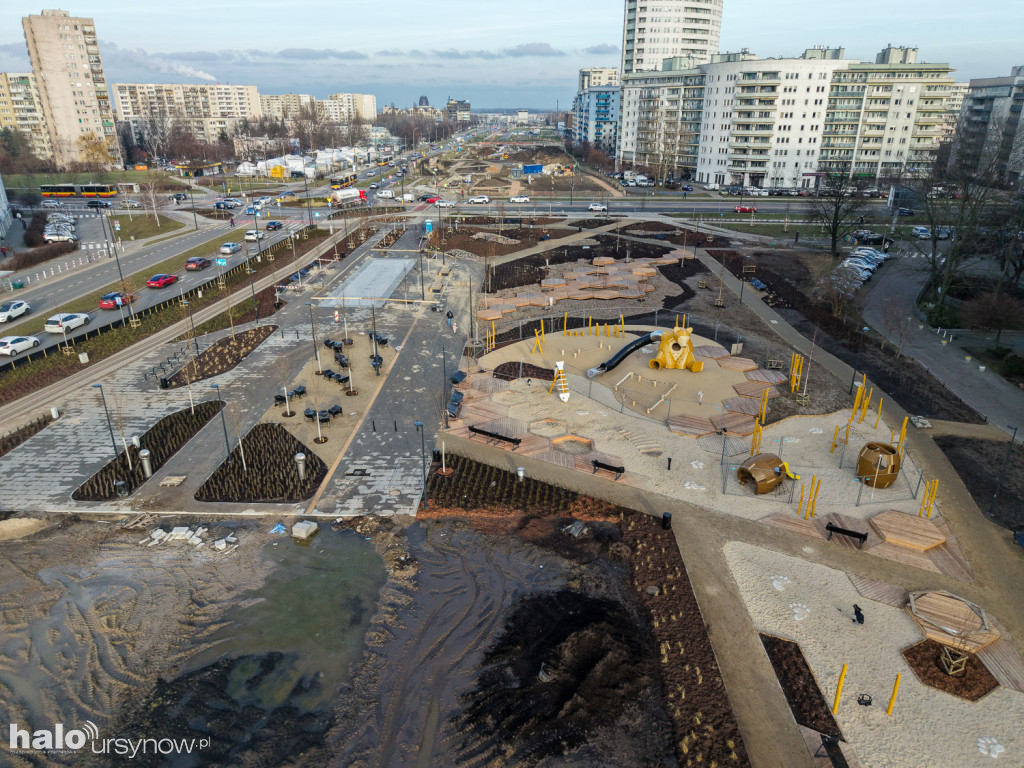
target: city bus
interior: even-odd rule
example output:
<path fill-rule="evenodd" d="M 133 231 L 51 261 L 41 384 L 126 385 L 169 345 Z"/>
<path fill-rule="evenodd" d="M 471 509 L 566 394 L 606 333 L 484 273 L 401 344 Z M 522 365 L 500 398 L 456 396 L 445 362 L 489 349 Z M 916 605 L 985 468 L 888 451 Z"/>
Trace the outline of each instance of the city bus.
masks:
<path fill-rule="evenodd" d="M 81 197 L 96 198 L 115 197 L 118 193 L 115 185 L 88 183 L 83 184 L 65 183 L 40 185 L 40 193 L 42 197 L 58 198 Z"/>
<path fill-rule="evenodd" d="M 338 177 L 332 177 L 330 180 L 330 185 L 331 189 L 340 189 L 352 186 L 357 182 L 357 175 L 353 173 Z"/>

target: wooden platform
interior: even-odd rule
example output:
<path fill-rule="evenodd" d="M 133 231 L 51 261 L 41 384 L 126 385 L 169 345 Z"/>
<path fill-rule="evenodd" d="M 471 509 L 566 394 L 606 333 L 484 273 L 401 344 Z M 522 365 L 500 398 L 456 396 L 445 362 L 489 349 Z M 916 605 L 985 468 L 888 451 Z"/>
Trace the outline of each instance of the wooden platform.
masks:
<path fill-rule="evenodd" d="M 1002 636 L 978 651 L 977 657 L 1002 686 L 1020 692 L 1024 693 L 1024 660 L 1008 637 Z"/>
<path fill-rule="evenodd" d="M 994 627 L 964 600 L 947 593 L 937 591 L 935 592 L 911 593 L 907 611 L 926 637 L 945 645 L 954 646 L 974 654 L 999 639 L 1001 633 Z"/>
<path fill-rule="evenodd" d="M 847 574 L 851 582 L 860 595 L 868 599 L 898 608 L 904 608 L 909 602 L 909 591 L 901 587 L 854 574 Z"/>
<path fill-rule="evenodd" d="M 739 396 L 758 400 L 762 397 L 762 393 L 767 389 L 769 399 L 779 397 L 778 389 L 772 384 L 764 381 L 748 381 L 732 385 L 734 390 Z"/>
<path fill-rule="evenodd" d="M 716 430 L 724 429 L 728 433 L 745 436 L 752 434 L 755 422 L 753 416 L 748 415 L 741 413 L 727 413 L 716 415 L 711 417 L 711 422 Z"/>
<path fill-rule="evenodd" d="M 758 366 L 754 361 L 748 358 L 728 356 L 722 358 L 718 358 L 717 361 L 722 368 L 744 372 L 749 371 L 756 370 Z"/>
<path fill-rule="evenodd" d="M 737 396 L 724 399 L 721 406 L 731 413 L 741 413 L 756 417 L 760 410 L 760 401 L 752 398 Z"/>
<path fill-rule="evenodd" d="M 729 355 L 728 351 L 721 346 L 713 345 L 706 345 L 702 346 L 694 347 L 694 355 L 703 358 L 716 359 L 728 357 Z"/>
<path fill-rule="evenodd" d="M 863 519 L 845 516 L 839 513 L 829 513 L 812 519 L 822 538 L 839 547 L 856 550 L 861 549 L 867 549 L 880 543 L 881 539 L 867 524 Z M 862 546 L 858 546 L 859 542 L 851 537 L 834 533 L 829 541 L 826 525 L 831 522 L 834 526 L 860 533 L 866 533 L 868 537 Z"/>
<path fill-rule="evenodd" d="M 670 417 L 668 425 L 670 430 L 674 433 L 692 437 L 697 437 L 714 432 L 715 428 L 710 419 L 685 415 L 679 415 Z"/>
<path fill-rule="evenodd" d="M 760 368 L 745 371 L 746 378 L 750 381 L 759 381 L 774 384 L 779 384 L 787 380 L 787 376 L 777 371 Z"/>
<path fill-rule="evenodd" d="M 767 524 L 775 526 L 796 533 L 818 539 L 822 538 L 816 527 L 813 519 L 807 520 L 790 512 L 782 512 L 771 515 L 764 520 Z"/>
<path fill-rule="evenodd" d="M 870 526 L 885 542 L 896 545 L 925 552 L 944 543 L 947 539 L 930 519 L 893 510 L 889 510 L 870 518 Z"/>

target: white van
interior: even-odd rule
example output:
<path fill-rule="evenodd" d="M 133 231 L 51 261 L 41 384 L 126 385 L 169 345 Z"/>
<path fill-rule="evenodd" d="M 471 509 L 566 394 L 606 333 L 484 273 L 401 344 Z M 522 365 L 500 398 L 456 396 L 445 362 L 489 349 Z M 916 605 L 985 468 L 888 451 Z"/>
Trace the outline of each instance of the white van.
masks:
<path fill-rule="evenodd" d="M 401 199 L 403 202 L 410 203 L 415 201 L 415 195 L 412 193 L 406 193 L 401 196 Z"/>
<path fill-rule="evenodd" d="M 393 190 L 379 190 L 376 195 L 377 198 L 382 199 L 395 199 L 395 194 Z"/>

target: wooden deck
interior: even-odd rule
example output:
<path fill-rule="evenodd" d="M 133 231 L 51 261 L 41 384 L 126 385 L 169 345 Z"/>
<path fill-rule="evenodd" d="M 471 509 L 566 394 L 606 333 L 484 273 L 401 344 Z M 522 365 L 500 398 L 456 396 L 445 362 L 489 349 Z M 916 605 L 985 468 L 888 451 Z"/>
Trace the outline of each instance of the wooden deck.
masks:
<path fill-rule="evenodd" d="M 906 608 L 907 612 L 927 637 L 942 644 L 956 647 L 975 653 L 999 639 L 1001 632 L 990 624 L 986 629 L 981 616 L 963 600 L 943 592 L 928 592 L 915 596 Z"/>
<path fill-rule="evenodd" d="M 670 416 L 668 427 L 672 432 L 686 436 L 697 437 L 715 432 L 715 428 L 710 419 L 703 418 L 685 415 Z"/>
<path fill-rule="evenodd" d="M 854 574 L 848 574 L 849 579 L 860 595 L 868 599 L 898 608 L 904 608 L 909 602 L 909 594 L 907 590 L 901 587 Z"/>
<path fill-rule="evenodd" d="M 962 551 L 957 540 L 950 532 L 945 520 L 941 516 L 937 518 L 932 517 L 931 521 L 945 538 L 945 543 L 929 551 L 928 555 L 943 574 L 960 580 L 973 581 L 973 571 Z"/>
<path fill-rule="evenodd" d="M 779 397 L 779 391 L 773 384 L 763 381 L 748 381 L 742 383 L 734 384 L 732 389 L 740 396 L 760 400 L 764 391 L 768 390 L 769 399 Z"/>
<path fill-rule="evenodd" d="M 747 397 L 736 396 L 724 399 L 722 402 L 722 406 L 731 413 L 743 413 L 751 416 L 755 416 L 759 413 L 760 407 L 760 401 Z"/>
<path fill-rule="evenodd" d="M 694 355 L 701 358 L 714 359 L 724 358 L 729 356 L 729 352 L 722 347 L 715 345 L 706 345 L 702 346 L 694 347 Z"/>
<path fill-rule="evenodd" d="M 520 420 L 508 417 L 505 417 L 481 423 L 476 423 L 472 426 L 509 437 L 521 437 L 528 432 L 528 427 L 527 423 Z"/>
<path fill-rule="evenodd" d="M 828 539 L 828 532 L 825 527 L 829 522 L 838 527 L 862 533 L 867 533 L 868 537 L 862 547 L 858 547 L 858 540 L 839 534 L 833 534 L 829 543 L 848 549 L 868 549 L 880 543 L 881 539 L 876 533 L 872 531 L 866 522 L 862 519 L 845 516 L 839 513 L 830 513 L 826 515 L 815 517 L 813 521 L 822 539 Z"/>
<path fill-rule="evenodd" d="M 718 364 L 723 368 L 744 372 L 749 371 L 756 370 L 758 366 L 754 361 L 748 358 L 728 356 L 717 360 Z"/>
<path fill-rule="evenodd" d="M 463 401 L 460 416 L 464 422 L 475 425 L 484 421 L 490 421 L 505 418 L 508 413 L 508 407 L 483 398 L 471 398 Z"/>
<path fill-rule="evenodd" d="M 893 544 L 925 552 L 944 543 L 946 538 L 931 520 L 895 510 L 889 510 L 871 518 L 870 526 L 887 543 Z"/>
<path fill-rule="evenodd" d="M 531 457 L 558 466 L 569 469 L 574 469 L 575 465 L 574 456 L 561 451 L 550 449 L 532 454 Z"/>
<path fill-rule="evenodd" d="M 727 432 L 736 435 L 747 436 L 753 433 L 754 425 L 754 420 L 753 416 L 741 413 L 726 413 L 717 415 L 711 417 L 711 422 L 715 430 L 723 429 Z"/>
<path fill-rule="evenodd" d="M 551 438 L 542 436 L 531 433 L 527 433 L 521 436 L 521 442 L 517 452 L 526 455 L 535 455 L 552 449 Z"/>
<path fill-rule="evenodd" d="M 745 371 L 746 378 L 750 381 L 757 381 L 769 383 L 775 385 L 787 381 L 787 376 L 777 371 L 760 368 Z"/>
<path fill-rule="evenodd" d="M 1008 637 L 1003 636 L 978 651 L 977 656 L 1001 685 L 1007 688 L 1024 693 L 1024 660 Z"/>
<path fill-rule="evenodd" d="M 780 512 L 772 515 L 764 519 L 766 523 L 786 530 L 813 538 L 820 539 L 821 535 L 816 526 L 814 520 L 805 520 L 801 517 L 791 512 Z"/>

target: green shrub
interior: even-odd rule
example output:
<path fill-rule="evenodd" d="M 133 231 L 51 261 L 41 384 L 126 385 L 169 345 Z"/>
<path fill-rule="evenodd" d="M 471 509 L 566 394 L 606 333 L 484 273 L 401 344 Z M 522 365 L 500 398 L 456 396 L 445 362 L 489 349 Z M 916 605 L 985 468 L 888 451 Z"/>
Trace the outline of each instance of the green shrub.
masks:
<path fill-rule="evenodd" d="M 1024 356 L 1013 353 L 1006 356 L 1003 362 L 1003 374 L 1007 376 L 1024 376 Z"/>

